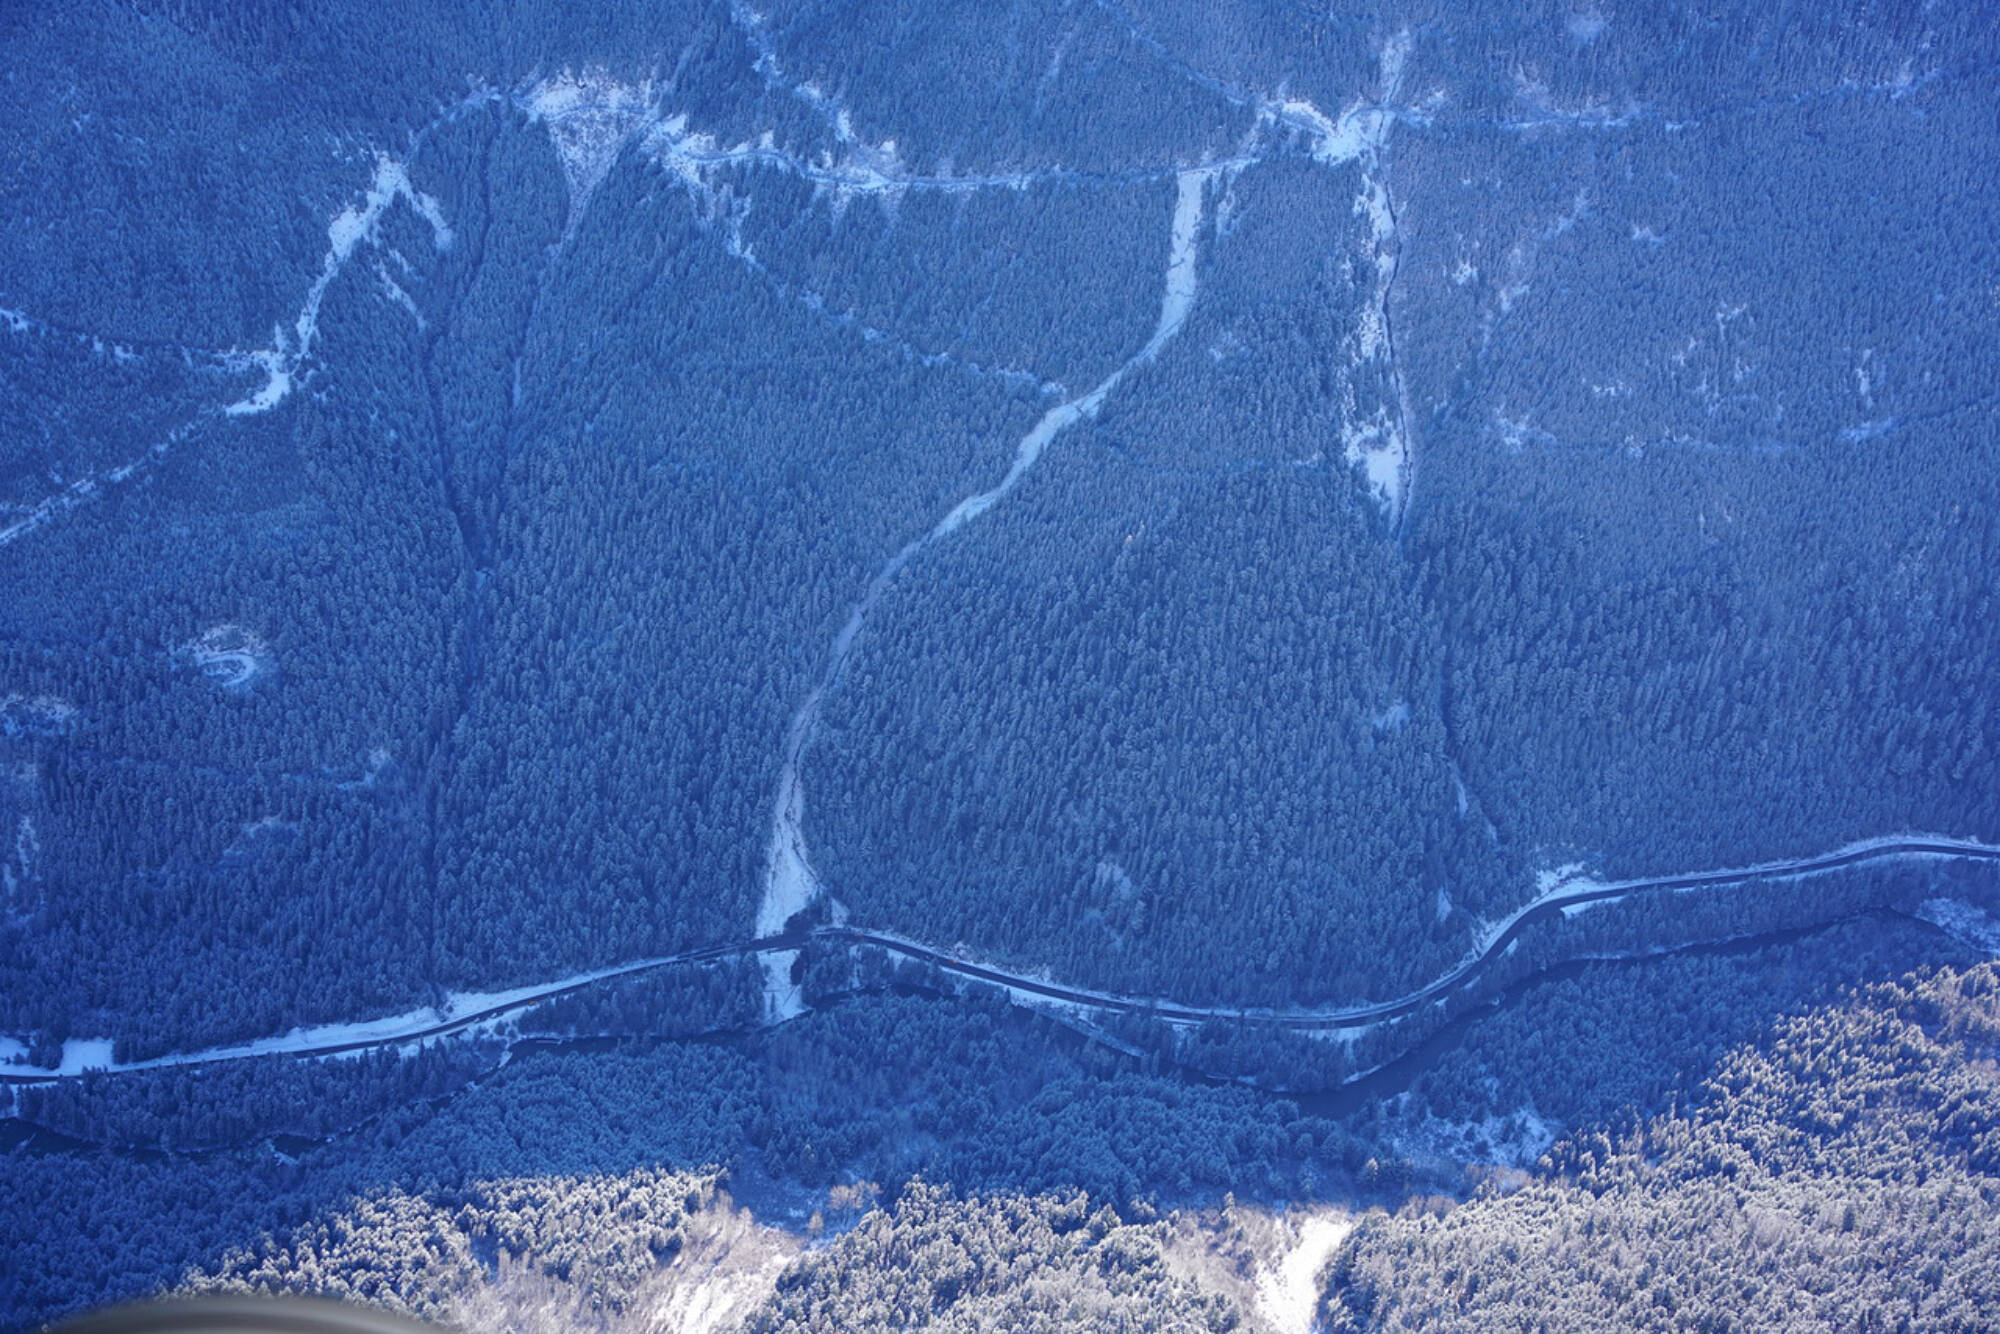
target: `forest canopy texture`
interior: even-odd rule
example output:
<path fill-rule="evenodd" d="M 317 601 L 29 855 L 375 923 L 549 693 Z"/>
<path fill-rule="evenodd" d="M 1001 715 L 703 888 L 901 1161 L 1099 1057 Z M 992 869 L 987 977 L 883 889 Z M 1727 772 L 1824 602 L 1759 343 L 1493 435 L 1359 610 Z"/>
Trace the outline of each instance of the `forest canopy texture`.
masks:
<path fill-rule="evenodd" d="M 753 1329 L 1023 1326 L 1087 1308 L 1103 1327 L 1267 1324 L 1257 1249 L 1324 1235 L 1333 1201 L 1386 1209 L 1341 1249 L 1325 1312 L 1353 1328 L 1550 1323 L 1991 1325 L 1990 958 L 2000 943 L 2000 240 L 1991 5 L 978 0 L 85 0 L 0 6 L 0 1146 L 0 1328 L 188 1283 L 310 1287 L 470 1322 L 681 1319 L 694 1261 L 760 1276 L 730 1310 Z M 1232 1190 L 1267 1215 L 1214 1276 L 1187 1248 Z M 1537 1163 L 1531 1184 L 1445 1210 L 1475 1175 Z"/>

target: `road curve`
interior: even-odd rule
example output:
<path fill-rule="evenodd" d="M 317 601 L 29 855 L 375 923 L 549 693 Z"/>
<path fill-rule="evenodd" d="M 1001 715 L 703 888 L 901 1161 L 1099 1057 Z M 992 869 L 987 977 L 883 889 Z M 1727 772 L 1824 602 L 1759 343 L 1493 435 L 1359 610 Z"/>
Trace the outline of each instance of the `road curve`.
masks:
<path fill-rule="evenodd" d="M 1612 882 L 1574 881 L 1543 895 L 1506 918 L 1481 947 L 1426 985 L 1395 999 L 1336 1008 L 1249 1008 L 1187 1005 L 1064 986 L 973 963 L 915 943 L 856 928 L 822 928 L 813 935 L 874 945 L 956 974 L 1064 1003 L 1107 1012 L 1142 1015 L 1173 1023 L 1199 1023 L 1215 1019 L 1295 1031 L 1332 1030 L 1360 1027 L 1406 1016 L 1465 985 L 1501 956 L 1532 926 L 1574 908 L 1648 892 L 1673 892 L 1743 883 L 1757 879 L 1800 879 L 1873 861 L 1919 857 L 2000 862 L 2000 846 L 1953 838 L 1922 837 L 1872 841 L 1811 858 L 1679 875 Z"/>
<path fill-rule="evenodd" d="M 1798 879 L 1877 861 L 1923 858 L 2000 862 L 2000 845 L 1940 836 L 1874 838 L 1811 857 L 1677 875 L 1606 882 L 1573 879 L 1556 885 L 1497 924 L 1478 948 L 1426 985 L 1394 999 L 1336 1008 L 1249 1008 L 1191 1005 L 1068 986 L 986 965 L 892 935 L 846 926 L 797 928 L 752 940 L 716 945 L 509 993 L 504 1001 L 458 1014 L 415 1019 L 406 1027 L 357 1038 L 290 1044 L 281 1039 L 100 1067 L 103 1074 L 204 1066 L 273 1055 L 323 1057 L 449 1036 L 603 984 L 667 968 L 796 950 L 813 941 L 866 945 L 957 975 L 1023 994 L 1097 1012 L 1144 1016 L 1179 1025 L 1217 1020 L 1296 1032 L 1357 1028 L 1411 1014 L 1471 982 L 1533 926 L 1571 909 L 1639 894 L 1712 888 L 1764 879 Z M 95 1071 L 49 1071 L 17 1066 L 0 1070 L 0 1084 L 39 1084 L 82 1077 Z"/>

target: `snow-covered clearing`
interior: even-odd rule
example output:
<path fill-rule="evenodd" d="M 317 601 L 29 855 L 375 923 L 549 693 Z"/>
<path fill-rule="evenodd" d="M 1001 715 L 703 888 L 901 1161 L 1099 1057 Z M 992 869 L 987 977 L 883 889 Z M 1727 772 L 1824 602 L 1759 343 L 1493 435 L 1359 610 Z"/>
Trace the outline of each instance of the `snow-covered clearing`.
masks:
<path fill-rule="evenodd" d="M 1354 1217 L 1344 1214 L 1318 1214 L 1306 1218 L 1288 1249 L 1272 1264 L 1262 1269 L 1257 1278 L 1256 1299 L 1259 1312 L 1279 1334 L 1311 1334 L 1322 1291 L 1320 1281 L 1334 1255 L 1355 1227 Z"/>
<path fill-rule="evenodd" d="M 869 613 L 903 567 L 921 551 L 976 519 L 1014 489 L 1057 435 L 1080 419 L 1090 416 L 1129 373 L 1153 360 L 1180 329 L 1193 305 L 1198 286 L 1198 237 L 1210 182 L 1224 168 L 1200 167 L 1179 172 L 1161 309 L 1154 331 L 1142 347 L 1089 391 L 1049 409 L 1018 443 L 1009 470 L 995 486 L 962 499 L 924 535 L 909 542 L 884 563 L 834 639 L 822 676 L 801 704 L 788 730 L 757 924 L 759 936 L 772 936 L 824 891 L 813 866 L 803 825 L 806 797 L 799 765 L 816 723 L 824 694 L 836 682 Z M 796 990 L 776 956 L 766 956 L 767 1010 L 775 1017 L 800 1004 Z"/>
<path fill-rule="evenodd" d="M 737 1327 L 745 1317 L 771 1295 L 782 1272 L 803 1246 L 800 1239 L 785 1230 L 758 1225 L 746 1210 L 735 1208 L 725 1199 L 687 1220 L 682 1244 L 661 1273 L 657 1286 L 649 1286 L 642 1296 L 646 1328 L 690 1334 L 710 1334 Z"/>
<path fill-rule="evenodd" d="M 659 119 L 657 96 L 650 81 L 628 85 L 601 71 L 564 72 L 535 84 L 520 101 L 530 118 L 546 126 L 564 172 L 569 191 L 571 227 L 625 145 Z"/>

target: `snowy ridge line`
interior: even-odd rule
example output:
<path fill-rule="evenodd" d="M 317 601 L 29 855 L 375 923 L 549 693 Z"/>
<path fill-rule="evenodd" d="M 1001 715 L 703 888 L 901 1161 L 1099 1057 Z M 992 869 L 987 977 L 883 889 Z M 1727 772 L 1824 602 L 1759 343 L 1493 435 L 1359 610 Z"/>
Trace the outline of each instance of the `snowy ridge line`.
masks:
<path fill-rule="evenodd" d="M 1265 1008 L 1191 1005 L 1061 984 L 988 965 L 890 933 L 839 925 L 788 929 L 779 934 L 638 961 L 506 991 L 455 994 L 445 1011 L 426 1009 L 355 1024 L 299 1028 L 279 1037 L 126 1063 L 110 1060 L 110 1039 L 70 1041 L 61 1067 L 51 1070 L 0 1064 L 0 1084 L 39 1084 L 82 1077 L 89 1072 L 121 1073 L 203 1065 L 275 1055 L 325 1057 L 455 1035 L 520 1014 L 541 1003 L 607 982 L 666 968 L 754 955 L 792 957 L 811 941 L 874 947 L 1015 993 L 1093 1012 L 1132 1014 L 1183 1026 L 1215 1020 L 1303 1032 L 1358 1029 L 1421 1010 L 1467 982 L 1475 973 L 1508 953 L 1531 924 L 1561 915 L 1564 907 L 1647 892 L 1680 892 L 1773 879 L 1799 879 L 1876 861 L 1929 858 L 2000 862 L 2000 844 L 1945 836 L 1893 835 L 1861 840 L 1817 856 L 1677 875 L 1604 882 L 1579 876 L 1558 880 L 1488 933 L 1480 947 L 1428 984 L 1399 998 L 1347 1007 Z M 1580 957 L 1607 961 L 1650 957 L 1658 948 L 1636 948 L 1621 954 L 1594 952 Z M 18 1054 L 25 1048 L 12 1039 L 0 1039 L 0 1047 Z"/>
<path fill-rule="evenodd" d="M 950 174 L 908 173 L 895 168 L 866 165 L 855 161 L 810 163 L 775 147 L 745 145 L 730 149 L 685 146 L 683 140 L 672 147 L 671 162 L 700 170 L 740 164 L 760 165 L 784 171 L 840 194 L 892 194 L 910 191 L 952 194 L 994 190 L 1025 190 L 1041 184 L 1066 182 L 1123 185 L 1164 181 L 1178 176 L 1182 169 L 1171 166 L 1131 168 L 1127 170 L 1090 172 L 1061 168 L 1045 168 L 1012 173 Z M 1242 154 L 1213 161 L 1211 167 L 1241 169 L 1258 164 L 1263 158 Z"/>
<path fill-rule="evenodd" d="M 1225 164 L 1209 164 L 1177 172 L 1175 205 L 1170 224 L 1170 244 L 1159 317 L 1147 342 L 1088 392 L 1050 408 L 1019 441 L 1009 469 L 996 485 L 963 499 L 925 533 L 909 541 L 881 566 L 832 643 L 823 675 L 801 704 L 788 729 L 757 925 L 759 936 L 778 935 L 792 918 L 824 893 L 824 884 L 813 867 L 804 828 L 805 793 L 799 770 L 826 693 L 838 680 L 868 615 L 901 571 L 917 554 L 980 516 L 1014 489 L 1057 435 L 1078 420 L 1094 415 L 1107 396 L 1134 370 L 1151 362 L 1180 329 L 1194 303 L 1198 283 L 1197 252 L 1209 181 L 1230 168 Z M 797 986 L 789 980 L 793 957 L 782 953 L 765 955 L 767 1013 L 776 1020 L 794 1016 L 804 1005 Z"/>
<path fill-rule="evenodd" d="M 1031 388 L 1046 395 L 1061 395 L 1062 389 L 1026 368 L 980 363 L 943 351 L 927 351 L 890 329 L 870 323 L 856 313 L 830 307 L 823 294 L 785 277 L 743 243 L 740 226 L 749 201 L 720 189 L 714 177 L 722 166 L 733 163 L 768 164 L 782 159 L 791 168 L 809 175 L 843 207 L 851 193 L 881 194 L 906 185 L 922 189 L 923 178 L 899 179 L 881 168 L 894 165 L 892 144 L 873 149 L 858 143 L 842 111 L 837 118 L 838 138 L 852 160 L 844 164 L 823 153 L 818 167 L 769 141 L 728 150 L 717 149 L 711 136 L 687 128 L 685 116 L 666 117 L 659 92 L 651 82 L 626 83 L 601 71 L 565 71 L 539 80 L 515 96 L 512 105 L 550 135 L 570 189 L 570 215 L 565 235 L 573 233 L 593 193 L 628 146 L 635 144 L 654 166 L 680 181 L 695 207 L 697 225 L 720 235 L 723 249 L 786 300 L 802 306 L 827 323 L 928 368 L 946 367 Z M 740 26 L 762 21 L 740 8 L 733 14 Z"/>
<path fill-rule="evenodd" d="M 774 131 L 727 146 L 710 132 L 691 126 L 687 113 L 669 111 L 652 82 L 628 83 L 602 70 L 566 71 L 542 79 L 514 96 L 514 104 L 531 119 L 548 127 L 570 180 L 574 207 L 582 203 L 628 143 L 713 203 L 716 173 L 728 167 L 761 167 L 797 177 L 843 201 L 856 196 L 893 196 L 908 192 L 963 193 L 996 190 L 1023 190 L 1049 183 L 1132 185 L 1176 178 L 1184 168 L 1174 164 L 1144 165 L 1121 169 L 1080 170 L 1055 166 L 1012 171 L 926 172 L 906 167 L 894 139 L 871 144 L 858 137 L 846 110 L 835 99 L 808 85 L 792 85 L 776 78 L 774 57 L 760 55 L 758 64 L 768 83 L 794 93 L 815 108 L 836 142 L 812 154 L 777 143 Z M 1262 160 L 1261 155 L 1246 152 L 1208 164 L 1219 169 L 1244 169 Z"/>

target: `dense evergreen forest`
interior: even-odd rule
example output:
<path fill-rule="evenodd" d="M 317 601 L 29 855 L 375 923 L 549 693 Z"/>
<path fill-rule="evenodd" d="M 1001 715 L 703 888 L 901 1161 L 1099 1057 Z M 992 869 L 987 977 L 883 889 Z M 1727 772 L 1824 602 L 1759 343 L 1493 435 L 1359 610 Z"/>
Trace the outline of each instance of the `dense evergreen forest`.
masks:
<path fill-rule="evenodd" d="M 1732 1048 L 1674 1111 L 1640 1121 L 1613 1115 L 1554 1143 L 1531 1171 L 1485 1171 L 1486 1186 L 1460 1206 L 1436 1168 L 1369 1152 L 1386 1131 L 1413 1141 L 1427 1121 L 1349 1120 L 1366 1138 L 1296 1107 L 1103 1067 L 1101 1051 L 1048 1044 L 1002 1008 L 949 1011 L 928 1000 L 876 1001 L 833 1009 L 772 1034 L 756 1057 L 700 1044 L 535 1056 L 454 1097 L 394 1109 L 337 1147 L 258 1148 L 193 1157 L 15 1156 L 3 1181 L 8 1310 L 52 1314 L 102 1295 L 102 1274 L 118 1274 L 114 1295 L 168 1287 L 301 1291 L 363 1299 L 471 1328 L 649 1327 L 709 1291 L 745 1329 L 934 1327 L 1263 1328 L 1255 1292 L 1254 1199 L 1383 1202 L 1334 1256 L 1324 1312 L 1337 1328 L 1491 1328 L 1525 1320 L 1552 1328 L 1837 1327 L 1872 1309 L 1884 1328 L 1980 1328 L 1992 1321 L 1992 1147 L 2000 1117 L 1992 1086 L 2000 981 L 1988 965 L 1922 971 L 1819 1003 Z M 822 1145 L 826 1187 L 800 1196 L 765 1175 L 765 1166 L 805 1162 Z M 904 1052 L 902 1065 L 843 1087 L 833 1070 L 871 1070 L 861 1052 Z M 795 1210 L 796 1235 L 757 1223 L 744 1205 L 769 1218 Z M 1782 978 L 1800 959 L 1771 953 L 1756 960 Z M 1716 971 L 1697 965 L 1670 980 L 1697 985 Z"/>
<path fill-rule="evenodd" d="M 1701 1106 L 1623 1131 L 1582 1135 L 1551 1150 L 1534 1182 L 1439 1215 L 1421 1208 L 1366 1223 L 1337 1262 L 1326 1306 L 1332 1328 L 1362 1330 L 1861 1328 L 1982 1329 L 2000 1320 L 1993 1200 L 2000 1185 L 2000 1093 L 1992 1056 L 2000 1043 L 2000 977 L 1987 965 L 1966 971 L 1942 970 L 1878 988 L 1782 1025 L 1769 1039 L 1733 1053 L 1706 1083 Z"/>
<path fill-rule="evenodd" d="M 1853 981 L 1884 988 L 1940 946 L 1935 933 L 1868 920 L 1739 953 L 1683 954 L 1643 966 L 1596 964 L 1523 992 L 1496 1016 L 1446 1033 L 1415 1065 L 1334 1096 L 1289 1099 L 1186 1077 L 1090 1043 L 995 999 L 861 996 L 737 1042 L 658 1040 L 671 1024 L 635 1009 L 628 1040 L 524 1051 L 496 1072 L 489 1053 L 448 1045 L 417 1060 L 293 1061 L 114 1077 L 42 1091 L 20 1109 L 78 1142 L 17 1149 L 0 1179 L 0 1306 L 23 1324 L 90 1304 L 212 1280 L 352 1295 L 492 1328 L 502 1260 L 464 1210 L 497 1191 L 623 1192 L 652 1172 L 680 1173 L 718 1184 L 759 1219 L 756 1236 L 783 1222 L 806 1234 L 813 1211 L 836 1234 L 916 1180 L 985 1199 L 1082 1195 L 1131 1224 L 1224 1200 L 1379 1202 L 1387 1206 L 1467 1189 L 1493 1166 L 1528 1166 L 1566 1128 L 1582 1134 L 1699 1097 L 1712 1062 L 1765 1036 L 1769 1013 L 1834 1005 Z M 561 1229 L 503 1262 L 529 1296 L 589 1300 L 589 1283 L 546 1291 L 553 1248 L 577 1241 Z M 627 1300 L 641 1313 L 675 1284 L 676 1247 L 663 1247 Z M 624 1227 L 651 1228 L 657 1216 L 644 1210 L 582 1229 L 624 1255 Z M 399 1228 L 436 1225 L 439 1249 L 405 1247 Z M 591 1031 L 620 1031 L 610 1014 L 579 1015 Z M 464 1247 L 486 1258 L 479 1275 L 462 1268 Z"/>
<path fill-rule="evenodd" d="M 324 1290 L 479 1327 L 679 1320 L 695 1265 L 759 1275 L 733 1312 L 751 1328 L 1043 1326 L 1081 1309 L 1104 1327 L 1256 1328 L 1262 1299 L 1187 1249 L 1220 1201 L 1389 1206 L 1342 1254 L 1326 1312 L 1358 1328 L 1507 1323 L 1539 1292 L 1577 1321 L 1817 1320 L 1841 1302 L 1920 1325 L 1988 1324 L 1984 1078 L 2000 900 L 1992 867 L 1921 858 L 1553 912 L 1465 990 L 1396 1023 L 1327 1039 L 1247 1024 L 1027 1013 L 1000 992 L 858 952 L 662 968 L 424 1050 L 77 1076 L 86 1068 L 367 1021 L 830 921 L 1071 985 L 1225 1008 L 1380 1002 L 1443 975 L 1551 884 L 1761 865 L 1913 832 L 2000 843 L 2000 460 L 1991 15 L 1971 6 L 1202 5 L 1185 0 L 1024 0 L 1020 4 L 263 0 L 84 0 L 0 14 L 0 1071 L 64 1077 L 12 1091 L 0 1189 L 0 1329 L 113 1298 L 204 1284 Z"/>
<path fill-rule="evenodd" d="M 17 240 L 0 258 L 8 587 L 0 621 L 8 841 L 0 1022 L 43 1051 L 71 1036 L 113 1036 L 133 1056 L 342 1019 L 746 935 L 768 895 L 780 783 L 795 794 L 813 884 L 869 923 L 1092 983 L 1198 999 L 1303 1002 L 1384 996 L 1437 972 L 1558 863 L 1615 875 L 1757 861 L 1911 828 L 1994 837 L 1992 430 L 1989 230 L 1971 166 L 1995 132 L 1967 78 L 1992 36 L 1848 15 L 1328 20 L 1053 4 L 1032 14 L 648 7 L 399 23 L 357 9 L 164 5 L 16 18 L 21 60 L 4 126 Z"/>

